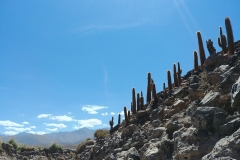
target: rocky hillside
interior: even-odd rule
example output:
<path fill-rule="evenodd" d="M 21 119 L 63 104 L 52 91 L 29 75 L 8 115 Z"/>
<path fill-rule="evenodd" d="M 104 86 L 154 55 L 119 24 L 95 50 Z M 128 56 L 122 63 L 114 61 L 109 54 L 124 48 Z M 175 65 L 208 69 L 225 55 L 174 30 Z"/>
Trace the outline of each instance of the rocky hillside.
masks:
<path fill-rule="evenodd" d="M 132 104 L 130 112 L 124 106 L 125 118 L 121 124 L 119 115 L 119 122 L 115 127 L 112 120 L 109 123 L 111 127 L 110 135 L 100 139 L 92 140 L 85 142 L 77 151 L 75 155 L 68 159 L 87 160 L 153 160 L 200 160 L 198 159 L 207 160 L 220 159 L 224 160 L 235 159 L 240 159 L 240 56 L 240 41 L 234 42 L 232 29 L 230 21 L 227 17 L 225 20 L 227 36 L 222 34 L 222 30 L 220 27 L 219 45 L 223 49 L 217 53 L 211 40 L 207 40 L 207 46 L 209 53 L 207 59 L 204 51 L 201 33 L 197 32 L 199 48 L 199 54 L 194 50 L 194 69 L 181 76 L 180 62 L 177 66 L 173 64 L 173 84 L 171 78 L 171 72 L 167 71 L 168 79 L 168 88 L 163 85 L 163 91 L 156 93 L 154 80 L 148 72 L 148 90 L 145 104 L 142 94 L 135 95 L 135 89 L 133 89 Z M 62 159 L 62 152 L 54 159 Z M 10 155 L 16 158 L 17 153 Z M 200 64 L 198 64 L 198 56 L 200 60 Z"/>

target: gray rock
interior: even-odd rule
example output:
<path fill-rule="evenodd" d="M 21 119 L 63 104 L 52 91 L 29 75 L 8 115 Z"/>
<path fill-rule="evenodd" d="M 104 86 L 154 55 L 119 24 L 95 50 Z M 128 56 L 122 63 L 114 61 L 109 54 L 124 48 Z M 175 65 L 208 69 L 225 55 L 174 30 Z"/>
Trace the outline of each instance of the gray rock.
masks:
<path fill-rule="evenodd" d="M 215 92 L 209 91 L 211 92 L 207 93 L 200 103 L 199 106 L 217 106 L 219 105 L 219 101 L 218 99 L 221 94 L 219 92 Z"/>
<path fill-rule="evenodd" d="M 233 84 L 231 92 L 231 107 L 236 108 L 240 111 L 240 76 L 235 84 Z"/>
<path fill-rule="evenodd" d="M 239 159 L 240 155 L 240 151 L 239 153 L 240 147 L 240 129 L 238 129 L 238 130 L 231 135 L 231 136 L 223 138 L 217 142 L 211 152 L 206 155 L 201 159 L 203 160 L 222 159 L 230 160 L 231 159 Z"/>
<path fill-rule="evenodd" d="M 122 133 L 121 137 L 124 138 L 125 137 L 132 136 L 132 135 L 134 132 L 135 131 L 139 128 L 134 124 L 132 124 L 128 126 L 122 131 Z"/>
<path fill-rule="evenodd" d="M 140 159 L 137 149 L 134 147 L 131 148 L 129 150 L 120 152 L 121 153 L 117 153 L 115 158 L 117 159 L 115 160 L 129 160 L 131 158 L 135 158 L 131 160 L 140 160 Z"/>
<path fill-rule="evenodd" d="M 165 131 L 166 131 L 165 127 L 160 127 L 153 129 L 152 136 L 152 138 L 161 138 L 161 137 L 164 132 Z"/>
<path fill-rule="evenodd" d="M 164 112 L 164 108 L 163 107 L 159 107 L 155 109 L 151 112 L 150 116 L 150 120 L 161 119 L 159 120 L 163 119 L 164 115 L 163 116 Z"/>
<path fill-rule="evenodd" d="M 199 83 L 199 77 L 195 75 L 194 75 L 190 77 L 189 78 L 189 83 L 191 84 L 195 83 Z"/>
<path fill-rule="evenodd" d="M 199 129 L 201 129 L 212 132 L 214 131 L 213 124 L 214 115 L 217 113 L 221 112 L 224 113 L 223 109 L 222 109 L 218 107 L 198 107 L 196 111 L 191 117 L 193 124 L 193 126 Z"/>
<path fill-rule="evenodd" d="M 214 132 L 218 132 L 219 131 L 219 127 L 224 124 L 226 123 L 226 114 L 222 112 L 217 112 L 219 113 L 215 113 L 214 116 L 213 120 L 213 124 L 212 124 Z"/>
<path fill-rule="evenodd" d="M 235 119 L 229 122 L 228 123 L 221 126 L 220 125 L 219 131 L 222 136 L 229 136 L 238 129 L 239 129 L 240 125 L 240 118 L 236 118 L 238 119 Z"/>
<path fill-rule="evenodd" d="M 161 123 L 159 119 L 155 119 L 157 120 L 153 120 L 151 124 L 152 124 L 153 127 L 158 127 Z"/>
<path fill-rule="evenodd" d="M 221 76 L 220 78 L 221 72 L 217 72 L 215 71 L 213 72 L 209 72 L 207 77 L 208 81 L 211 85 L 214 84 L 220 83 L 221 81 Z"/>

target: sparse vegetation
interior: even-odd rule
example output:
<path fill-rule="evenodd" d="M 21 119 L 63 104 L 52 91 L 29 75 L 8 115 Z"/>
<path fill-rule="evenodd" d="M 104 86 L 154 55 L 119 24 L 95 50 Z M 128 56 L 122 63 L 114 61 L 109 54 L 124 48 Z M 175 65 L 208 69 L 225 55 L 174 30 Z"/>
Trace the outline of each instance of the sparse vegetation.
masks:
<path fill-rule="evenodd" d="M 109 135 L 109 131 L 101 129 L 98 129 L 94 134 L 94 138 L 97 140 L 103 139 L 104 137 L 108 137 Z"/>
<path fill-rule="evenodd" d="M 92 139 L 88 138 L 87 137 L 86 141 L 85 141 L 78 145 L 77 149 L 77 153 L 81 153 L 83 151 L 87 145 L 93 145 L 94 143 L 95 142 L 90 140 Z"/>
<path fill-rule="evenodd" d="M 200 83 L 199 84 L 201 88 L 207 88 L 209 85 L 207 77 L 208 75 L 206 70 L 205 70 L 201 73 L 200 74 Z"/>
<path fill-rule="evenodd" d="M 11 139 L 7 142 L 12 145 L 14 149 L 18 149 L 18 145 L 16 141 L 13 139 Z"/>
<path fill-rule="evenodd" d="M 23 160 L 29 160 L 29 159 L 26 155 L 25 157 L 24 155 Z"/>
<path fill-rule="evenodd" d="M 55 142 L 49 147 L 49 152 L 51 153 L 55 153 L 59 151 L 62 152 L 63 151 L 63 147 L 62 147 Z"/>
<path fill-rule="evenodd" d="M 87 138 L 86 141 L 92 140 L 91 139 L 91 138 Z"/>

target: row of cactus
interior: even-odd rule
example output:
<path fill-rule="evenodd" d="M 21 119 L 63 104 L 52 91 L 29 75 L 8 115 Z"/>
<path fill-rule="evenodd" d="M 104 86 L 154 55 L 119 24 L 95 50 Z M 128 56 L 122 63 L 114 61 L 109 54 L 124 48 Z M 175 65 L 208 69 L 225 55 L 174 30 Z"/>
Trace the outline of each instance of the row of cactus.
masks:
<path fill-rule="evenodd" d="M 227 35 L 227 41 L 225 36 L 222 31 L 222 27 L 220 25 L 220 35 L 217 39 L 219 47 L 223 48 L 222 49 L 222 54 L 227 53 L 228 53 L 228 55 L 234 54 L 234 40 L 232 28 L 230 19 L 227 16 L 225 19 L 225 24 Z M 201 66 L 202 67 L 206 58 L 204 48 L 203 46 L 201 32 L 198 31 L 197 34 L 198 43 L 199 51 L 199 55 Z M 208 51 L 210 55 L 215 54 L 216 54 L 216 50 L 213 46 L 213 43 L 210 38 L 206 42 Z M 197 71 L 199 66 L 198 65 L 198 58 L 197 51 L 194 51 L 194 71 Z M 227 46 L 228 43 L 228 48 Z"/>
<path fill-rule="evenodd" d="M 220 35 L 218 38 L 218 44 L 222 49 L 222 53 L 224 53 L 228 52 L 229 55 L 234 53 L 234 41 L 232 29 L 230 19 L 226 16 L 225 23 L 227 34 L 227 41 L 225 35 L 223 35 L 222 31 L 222 27 L 220 27 Z M 136 97 L 135 88 L 132 88 L 132 93 L 131 112 L 124 106 L 124 112 L 125 122 L 127 126 L 130 122 L 131 113 L 132 112 L 132 115 L 136 115 L 136 113 L 144 108 L 144 98 L 142 92 L 141 93 L 137 93 L 137 99 Z M 150 71 L 147 75 L 147 88 L 146 103 L 150 103 L 151 101 L 155 102 L 159 101 L 158 100 L 156 89 L 156 86 L 152 78 L 151 79 L 151 75 Z M 198 45 L 198 49 L 200 61 L 200 66 L 202 67 L 203 66 L 206 59 L 206 57 L 203 45 L 202 36 L 200 31 L 197 32 Z M 178 61 L 178 70 L 176 70 L 176 64 L 173 64 L 173 69 L 174 87 L 179 87 L 181 84 L 181 75 L 182 71 L 180 67 L 180 63 Z M 210 55 L 215 54 L 216 54 L 216 50 L 213 45 L 213 42 L 209 38 L 206 42 L 207 48 L 209 52 Z M 199 67 L 198 60 L 198 55 L 197 51 L 193 51 L 194 61 L 194 71 L 197 71 Z M 167 71 L 168 91 L 171 91 L 173 87 L 170 70 Z M 114 122 L 113 121 L 113 116 L 112 119 L 109 123 L 112 131 Z M 118 125 L 120 125 L 120 115 L 119 113 L 118 121 Z M 167 90 L 164 82 L 163 85 L 163 90 Z M 227 48 L 227 44 L 228 42 L 228 46 Z"/>
<path fill-rule="evenodd" d="M 173 72 L 174 83 L 174 87 L 179 87 L 181 83 L 181 75 L 182 71 L 180 67 L 180 63 L 178 61 L 178 71 L 176 71 L 176 64 L 173 64 L 173 70 L 174 74 Z M 171 91 L 172 89 L 172 84 L 171 73 L 169 69 L 167 72 L 168 88 L 168 90 Z M 163 90 L 165 90 L 165 83 L 163 83 Z"/>

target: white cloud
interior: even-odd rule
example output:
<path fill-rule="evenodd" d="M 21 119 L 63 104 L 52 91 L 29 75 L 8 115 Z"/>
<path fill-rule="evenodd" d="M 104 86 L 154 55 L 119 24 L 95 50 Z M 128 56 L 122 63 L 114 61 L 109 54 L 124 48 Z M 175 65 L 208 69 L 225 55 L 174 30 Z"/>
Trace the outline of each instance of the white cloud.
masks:
<path fill-rule="evenodd" d="M 62 123 L 59 124 L 51 123 L 50 124 L 44 123 L 46 126 L 60 128 L 66 128 L 67 126 Z"/>
<path fill-rule="evenodd" d="M 124 115 L 124 111 L 121 112 L 117 114 L 119 114 L 123 116 Z"/>
<path fill-rule="evenodd" d="M 20 124 L 7 120 L 3 121 L 0 121 L 0 125 L 2 126 L 9 127 L 22 127 L 25 125 Z"/>
<path fill-rule="evenodd" d="M 107 126 L 107 124 L 103 124 L 103 126 Z"/>
<path fill-rule="evenodd" d="M 21 124 L 28 125 L 29 123 L 25 121 Z"/>
<path fill-rule="evenodd" d="M 36 126 L 29 126 L 31 127 L 29 128 L 36 129 Z"/>
<path fill-rule="evenodd" d="M 88 119 L 86 120 L 77 120 L 77 121 L 79 125 L 75 125 L 74 128 L 75 129 L 79 129 L 85 127 L 94 127 L 96 125 L 101 125 L 102 123 L 102 121 L 98 119 Z"/>
<path fill-rule="evenodd" d="M 111 112 L 110 115 L 115 115 L 115 113 L 113 112 Z"/>
<path fill-rule="evenodd" d="M 106 116 L 109 114 L 106 112 L 104 113 L 103 113 L 100 115 Z"/>
<path fill-rule="evenodd" d="M 41 114 L 36 117 L 38 118 L 47 118 L 51 116 L 51 114 Z"/>
<path fill-rule="evenodd" d="M 71 121 L 75 120 L 71 117 L 64 115 L 62 116 L 53 116 L 48 119 L 54 120 L 61 121 Z"/>
<path fill-rule="evenodd" d="M 36 131 L 32 131 L 28 132 L 28 133 L 40 135 L 46 134 L 47 133 L 43 131 L 39 131 L 35 132 Z"/>
<path fill-rule="evenodd" d="M 15 135 L 19 133 L 20 132 L 14 131 L 5 131 L 4 134 L 7 135 Z"/>
<path fill-rule="evenodd" d="M 51 131 L 53 132 L 58 130 L 58 128 L 46 128 L 46 130 Z"/>
<path fill-rule="evenodd" d="M 19 133 L 22 132 L 27 131 L 31 131 L 31 128 L 26 128 L 12 127 L 7 127 L 4 129 L 9 130 L 13 130 Z"/>
<path fill-rule="evenodd" d="M 108 107 L 103 106 L 89 105 L 87 105 L 87 106 L 83 106 L 82 109 L 84 111 L 86 111 L 90 114 L 97 114 L 98 113 L 97 110 L 100 110 Z"/>

